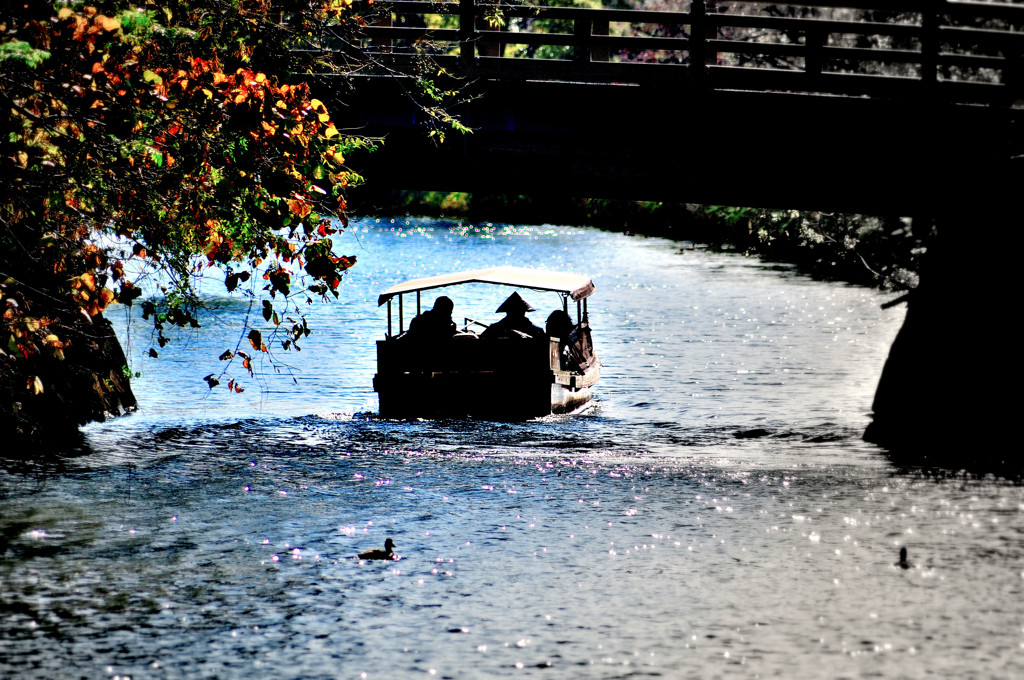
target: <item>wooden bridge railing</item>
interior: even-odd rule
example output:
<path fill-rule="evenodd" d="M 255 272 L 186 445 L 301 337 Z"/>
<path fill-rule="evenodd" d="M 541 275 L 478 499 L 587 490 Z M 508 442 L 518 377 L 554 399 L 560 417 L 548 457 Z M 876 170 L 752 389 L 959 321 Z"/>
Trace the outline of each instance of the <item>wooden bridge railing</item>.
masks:
<path fill-rule="evenodd" d="M 380 66 L 399 66 L 427 55 L 451 73 L 476 78 L 634 84 L 663 83 L 723 90 L 770 91 L 880 97 L 926 97 L 946 102 L 1011 106 L 1024 104 L 1024 5 L 1014 2 L 975 2 L 955 0 L 822 0 L 806 2 L 680 0 L 686 11 L 655 11 L 512 5 L 482 0 L 398 0 L 377 5 L 376 21 L 365 29 L 365 47 Z M 501 28 L 491 19 L 500 16 L 505 25 Z"/>

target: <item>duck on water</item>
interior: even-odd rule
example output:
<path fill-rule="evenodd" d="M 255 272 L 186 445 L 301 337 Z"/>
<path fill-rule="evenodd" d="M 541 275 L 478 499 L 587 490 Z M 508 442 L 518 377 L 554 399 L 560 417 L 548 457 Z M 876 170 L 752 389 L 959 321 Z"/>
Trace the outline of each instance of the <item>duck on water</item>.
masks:
<path fill-rule="evenodd" d="M 393 551 L 394 545 L 393 541 L 390 537 L 385 540 L 384 549 L 376 548 L 359 553 L 357 557 L 364 560 L 392 560 L 396 557 Z"/>

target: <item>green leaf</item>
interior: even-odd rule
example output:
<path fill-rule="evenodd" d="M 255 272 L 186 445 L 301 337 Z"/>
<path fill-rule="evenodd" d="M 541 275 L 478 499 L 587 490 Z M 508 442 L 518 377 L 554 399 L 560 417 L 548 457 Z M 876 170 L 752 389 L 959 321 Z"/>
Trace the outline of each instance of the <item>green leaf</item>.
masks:
<path fill-rule="evenodd" d="M 35 69 L 51 56 L 50 52 L 32 48 L 30 44 L 26 42 L 17 40 L 13 40 L 4 43 L 0 43 L 0 65 L 9 62 L 20 62 L 30 68 Z"/>

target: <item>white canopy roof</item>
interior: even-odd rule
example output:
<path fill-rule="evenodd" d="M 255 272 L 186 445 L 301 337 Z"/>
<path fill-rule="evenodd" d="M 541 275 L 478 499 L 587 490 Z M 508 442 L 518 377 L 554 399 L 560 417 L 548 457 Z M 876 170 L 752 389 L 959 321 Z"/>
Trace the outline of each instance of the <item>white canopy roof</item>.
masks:
<path fill-rule="evenodd" d="M 595 287 L 589 276 L 509 266 L 499 266 L 488 268 L 415 279 L 391 286 L 379 296 L 378 304 L 382 305 L 397 295 L 448 286 L 470 283 L 486 283 L 557 292 L 570 296 L 574 300 L 580 300 L 592 294 Z"/>

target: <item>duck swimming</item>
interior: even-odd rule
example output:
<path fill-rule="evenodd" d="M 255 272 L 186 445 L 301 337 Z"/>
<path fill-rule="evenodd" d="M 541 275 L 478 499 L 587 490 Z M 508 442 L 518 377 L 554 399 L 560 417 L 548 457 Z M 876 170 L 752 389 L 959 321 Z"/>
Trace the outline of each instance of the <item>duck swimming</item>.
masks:
<path fill-rule="evenodd" d="M 910 569 L 913 565 L 908 561 L 907 556 L 907 551 L 906 547 L 901 547 L 899 561 L 894 565 L 904 569 Z"/>
<path fill-rule="evenodd" d="M 358 554 L 358 559 L 373 560 L 377 560 L 394 559 L 394 552 L 393 554 L 394 542 L 390 537 L 385 540 L 384 549 L 371 549 Z"/>

